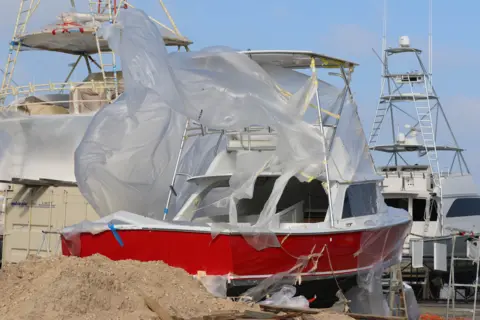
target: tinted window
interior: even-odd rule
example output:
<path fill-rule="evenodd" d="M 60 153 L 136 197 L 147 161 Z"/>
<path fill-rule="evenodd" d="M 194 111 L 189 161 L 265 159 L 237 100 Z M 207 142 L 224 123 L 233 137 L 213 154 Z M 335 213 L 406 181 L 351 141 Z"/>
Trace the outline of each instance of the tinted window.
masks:
<path fill-rule="evenodd" d="M 450 218 L 459 217 L 464 217 L 469 216 L 480 215 L 480 198 L 462 198 L 460 199 L 456 199 L 453 203 L 446 216 Z"/>
<path fill-rule="evenodd" d="M 367 183 L 369 184 L 350 185 L 347 189 L 344 201 L 344 205 L 343 209 L 342 218 L 347 218 L 363 216 L 376 214 L 378 209 L 377 196 L 377 189 L 375 183 Z"/>

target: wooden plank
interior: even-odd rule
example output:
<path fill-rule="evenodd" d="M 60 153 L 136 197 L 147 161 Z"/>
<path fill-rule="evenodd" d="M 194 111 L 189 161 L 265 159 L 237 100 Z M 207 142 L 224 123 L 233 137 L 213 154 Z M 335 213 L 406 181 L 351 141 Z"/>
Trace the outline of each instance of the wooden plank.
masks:
<path fill-rule="evenodd" d="M 246 310 L 243 315 L 243 318 L 260 319 L 271 319 L 275 317 L 276 315 L 275 313 L 267 312 L 260 311 Z"/>
<path fill-rule="evenodd" d="M 320 309 L 300 308 L 287 307 L 270 305 L 260 304 L 259 304 L 261 309 L 265 311 L 268 311 L 276 313 L 282 312 L 289 313 L 295 312 L 307 314 L 317 314 L 321 311 Z"/>
<path fill-rule="evenodd" d="M 293 319 L 298 317 L 302 315 L 304 313 L 302 312 L 290 312 L 283 315 L 276 315 L 274 318 L 274 319 L 279 320 Z"/>
<path fill-rule="evenodd" d="M 244 313 L 237 310 L 227 310 L 225 311 L 214 311 L 207 315 L 203 316 L 203 320 L 234 320 L 243 316 Z"/>

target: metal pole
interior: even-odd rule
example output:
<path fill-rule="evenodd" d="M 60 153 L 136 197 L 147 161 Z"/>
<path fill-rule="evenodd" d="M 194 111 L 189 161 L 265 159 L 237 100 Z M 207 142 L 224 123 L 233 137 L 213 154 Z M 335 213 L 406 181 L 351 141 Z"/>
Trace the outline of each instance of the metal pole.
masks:
<path fill-rule="evenodd" d="M 62 86 L 62 90 L 61 88 L 60 93 L 62 93 L 64 88 L 66 84 L 69 80 L 77 66 L 82 57 L 83 56 L 79 56 L 78 58 L 72 67 L 72 68 L 67 77 L 64 84 Z"/>
<path fill-rule="evenodd" d="M 322 137 L 322 143 L 324 150 L 324 160 L 326 174 L 327 184 L 327 194 L 329 202 L 329 213 L 330 225 L 333 229 L 334 225 L 333 204 L 332 202 L 331 189 L 329 174 L 328 163 L 328 150 L 326 142 L 326 137 L 324 129 L 321 111 L 320 101 L 318 93 L 318 81 L 316 76 L 316 72 L 315 59 L 311 57 L 311 65 L 312 73 L 315 77 L 315 82 L 316 86 L 315 94 L 317 105 L 318 119 Z"/>
<path fill-rule="evenodd" d="M 86 55 L 82 56 L 84 57 L 86 64 L 89 75 L 92 73 L 91 66 L 87 56 Z"/>
<path fill-rule="evenodd" d="M 88 59 L 100 69 L 101 69 L 100 63 L 99 65 L 89 54 Z"/>
<path fill-rule="evenodd" d="M 384 0 L 383 17 L 383 27 L 382 46 L 382 53 L 385 53 L 387 42 L 386 43 L 387 31 L 387 0 Z M 383 61 L 382 68 L 382 74 L 385 74 L 385 61 Z"/>
<path fill-rule="evenodd" d="M 173 175 L 171 183 L 169 192 L 164 210 L 163 220 L 165 220 L 168 213 L 169 207 L 174 186 L 181 157 L 185 142 L 187 138 L 187 130 L 189 126 L 189 120 L 187 120 L 186 123 L 181 142 L 180 147 L 180 149 L 177 158 Z"/>
<path fill-rule="evenodd" d="M 433 73 L 433 59 L 432 61 L 433 51 L 432 47 L 433 45 L 432 41 L 433 25 L 432 21 L 433 19 L 433 5 L 432 0 L 429 0 L 429 66 L 430 86 L 430 92 L 434 84 L 433 83 L 432 77 Z"/>

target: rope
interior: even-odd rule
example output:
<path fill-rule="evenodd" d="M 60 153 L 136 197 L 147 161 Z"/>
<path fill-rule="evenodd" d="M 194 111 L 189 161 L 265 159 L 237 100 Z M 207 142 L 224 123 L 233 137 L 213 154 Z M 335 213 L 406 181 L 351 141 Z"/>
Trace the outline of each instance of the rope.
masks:
<path fill-rule="evenodd" d="M 329 262 L 330 270 L 331 268 L 332 275 L 334 279 L 336 284 L 339 291 L 342 292 L 342 290 L 340 286 L 337 278 L 334 272 L 329 251 L 327 245 L 325 245 L 326 247 L 327 253 L 327 257 Z M 342 295 L 345 298 L 343 295 L 343 292 Z"/>
<path fill-rule="evenodd" d="M 291 92 L 287 91 L 276 84 L 275 83 L 276 88 L 280 91 L 282 95 L 289 98 L 294 95 Z M 325 109 L 321 108 L 320 107 L 320 111 L 336 119 L 340 119 L 340 115 L 333 113 Z M 318 108 L 318 107 L 311 103 L 307 105 L 309 106 L 316 109 Z"/>
<path fill-rule="evenodd" d="M 317 245 L 314 245 L 309 255 L 297 257 L 292 254 L 286 250 L 283 246 L 283 244 L 290 235 L 290 233 L 283 239 L 282 239 L 280 248 L 287 254 L 291 257 L 299 260 L 306 259 L 307 263 L 305 264 L 301 263 L 297 263 L 294 267 L 287 271 L 289 273 L 296 269 L 300 264 L 305 266 L 298 273 L 296 277 L 301 284 L 301 273 L 312 273 L 318 269 L 318 261 L 325 251 L 327 252 L 327 256 L 331 274 L 334 279 L 337 286 L 338 290 L 342 291 L 334 271 L 327 243 L 323 246 L 321 251 L 317 253 L 313 253 Z M 309 261 L 312 261 L 313 265 L 307 272 L 303 272 L 303 269 L 307 266 Z"/>

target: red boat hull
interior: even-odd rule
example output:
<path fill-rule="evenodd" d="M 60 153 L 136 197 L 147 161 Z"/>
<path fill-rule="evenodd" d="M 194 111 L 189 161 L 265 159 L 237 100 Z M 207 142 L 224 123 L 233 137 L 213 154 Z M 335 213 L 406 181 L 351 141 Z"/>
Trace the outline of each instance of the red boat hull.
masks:
<path fill-rule="evenodd" d="M 82 233 L 75 237 L 67 239 L 62 236 L 62 250 L 64 255 L 73 255 L 85 257 L 95 254 L 101 254 L 113 260 L 163 261 L 171 266 L 181 268 L 194 275 L 203 270 L 208 275 L 231 275 L 231 279 L 261 279 L 277 273 L 288 271 L 298 263 L 298 258 L 322 252 L 321 256 L 316 263 L 312 257 L 304 271 L 310 271 L 305 275 L 317 278 L 356 274 L 359 270 L 371 268 L 375 264 L 397 257 L 411 225 L 407 223 L 361 231 L 326 234 L 303 234 L 277 235 L 282 247 L 270 248 L 258 251 L 247 243 L 242 235 L 221 234 L 213 239 L 210 233 L 162 229 L 142 230 L 117 230 L 124 245 L 120 246 L 112 232 L 106 231 L 98 234 Z"/>

